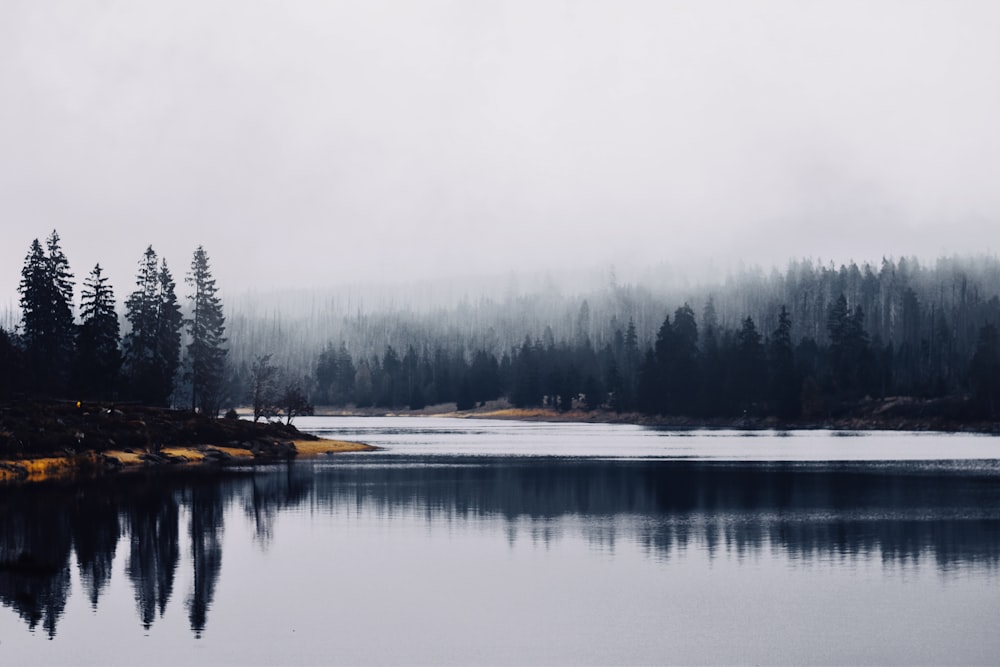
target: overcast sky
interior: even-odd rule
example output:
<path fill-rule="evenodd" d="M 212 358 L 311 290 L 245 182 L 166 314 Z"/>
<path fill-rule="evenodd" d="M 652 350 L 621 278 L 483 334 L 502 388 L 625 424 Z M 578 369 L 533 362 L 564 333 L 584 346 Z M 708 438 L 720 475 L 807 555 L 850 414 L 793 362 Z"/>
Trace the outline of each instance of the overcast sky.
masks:
<path fill-rule="evenodd" d="M 719 262 L 778 263 L 802 256 L 839 260 L 999 251 L 1000 223 L 1000 1 L 787 1 L 423 2 L 414 0 L 337 2 L 2 0 L 0 15 L 0 304 L 12 300 L 29 242 L 56 227 L 79 282 L 98 260 L 125 294 L 148 243 L 168 259 L 180 284 L 196 245 L 204 245 L 226 290 L 381 281 L 590 265 Z"/>

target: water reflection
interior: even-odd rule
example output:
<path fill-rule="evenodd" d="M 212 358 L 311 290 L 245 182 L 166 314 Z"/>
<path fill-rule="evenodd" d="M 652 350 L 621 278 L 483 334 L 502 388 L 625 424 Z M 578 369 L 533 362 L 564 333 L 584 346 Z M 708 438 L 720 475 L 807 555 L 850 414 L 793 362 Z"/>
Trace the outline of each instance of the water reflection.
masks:
<path fill-rule="evenodd" d="M 1 503 L 0 510 L 3 521 L 0 530 L 0 597 L 5 605 L 11 607 L 33 630 L 40 624 L 50 637 L 55 636 L 57 620 L 64 610 L 70 586 L 70 569 L 69 562 L 73 539 L 72 529 L 74 522 L 61 504 L 36 503 L 34 507 L 25 507 L 20 503 L 11 504 Z"/>
<path fill-rule="evenodd" d="M 150 478 L 143 484 L 128 484 L 133 489 L 130 495 L 127 490 L 110 487 L 86 489 L 85 493 L 97 495 L 104 493 L 111 493 L 122 498 L 125 509 L 123 517 L 128 526 L 130 549 L 126 572 L 133 586 L 139 619 L 146 631 L 150 628 L 158 612 L 162 616 L 172 593 L 174 579 L 180 555 L 179 530 L 178 526 L 179 508 L 174 492 L 164 479 Z M 96 606 L 96 598 L 91 601 Z"/>
<path fill-rule="evenodd" d="M 847 464 L 749 464 L 577 459 L 405 457 L 378 454 L 252 470 L 118 476 L 112 480 L 0 488 L 0 600 L 31 627 L 54 637 L 71 588 L 71 568 L 74 554 L 81 585 L 93 610 L 111 583 L 116 550 L 127 539 L 125 573 L 133 591 L 139 623 L 147 630 L 166 612 L 180 568 L 190 568 L 192 585 L 185 598 L 189 627 L 196 637 L 206 630 L 222 567 L 224 521 L 229 508 L 239 508 L 252 524 L 257 545 L 267 550 L 284 513 L 309 508 L 321 526 L 323 515 L 336 512 L 431 523 L 500 522 L 512 544 L 523 531 L 542 544 L 560 540 L 568 531 L 579 531 L 593 548 L 613 554 L 621 540 L 641 545 L 649 557 L 669 563 L 677 554 L 696 548 L 711 557 L 727 555 L 743 558 L 774 549 L 793 561 L 806 563 L 855 559 L 893 563 L 932 562 L 942 573 L 970 567 L 995 571 L 1000 563 L 1000 473 L 993 463 Z"/>

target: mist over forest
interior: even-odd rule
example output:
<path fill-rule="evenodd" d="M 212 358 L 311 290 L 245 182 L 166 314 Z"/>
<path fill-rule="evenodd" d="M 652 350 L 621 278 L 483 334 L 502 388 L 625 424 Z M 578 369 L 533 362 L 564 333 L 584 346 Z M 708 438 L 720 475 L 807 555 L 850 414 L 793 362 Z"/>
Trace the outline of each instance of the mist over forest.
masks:
<path fill-rule="evenodd" d="M 189 270 L 175 277 L 150 246 L 139 262 L 135 292 L 117 296 L 97 265 L 78 290 L 70 262 L 55 231 L 44 245 L 36 241 L 27 254 L 18 293 L 21 308 L 2 315 L 0 396 L 145 402 L 215 413 L 250 405 L 256 418 L 298 415 L 319 405 L 352 409 L 421 410 L 433 405 L 465 411 L 495 401 L 521 408 L 600 411 L 693 418 L 775 417 L 790 421 L 849 414 L 860 406 L 894 397 L 949 401 L 943 410 L 956 419 L 995 418 L 1000 394 L 1000 261 L 994 256 L 943 257 L 930 264 L 907 257 L 863 264 L 792 260 L 784 270 L 747 268 L 713 279 L 690 280 L 662 266 L 623 280 L 615 269 L 501 276 L 397 285 L 360 285 L 224 295 L 217 290 L 207 252 L 198 247 Z"/>
<path fill-rule="evenodd" d="M 949 397 L 955 418 L 995 413 L 996 306 L 1000 87 L 995 85 L 1000 11 L 994 3 L 884 1 L 875 5 L 794 2 L 660 3 L 392 3 L 302 3 L 256 5 L 224 0 L 169 7 L 88 2 L 0 5 L 0 76 L 15 103 L 1 109 L 4 243 L 0 245 L 0 318 L 5 358 L 4 395 L 143 400 L 213 412 L 276 402 L 390 410 L 454 403 L 456 408 L 504 400 L 515 406 L 692 416 L 820 418 L 897 395 L 925 402 Z M 40 243 L 27 276 L 16 271 L 33 236 L 55 228 L 64 234 L 53 247 Z M 189 252 L 207 250 L 198 295 L 191 300 Z M 134 271 L 147 243 L 157 260 L 137 283 Z"/>

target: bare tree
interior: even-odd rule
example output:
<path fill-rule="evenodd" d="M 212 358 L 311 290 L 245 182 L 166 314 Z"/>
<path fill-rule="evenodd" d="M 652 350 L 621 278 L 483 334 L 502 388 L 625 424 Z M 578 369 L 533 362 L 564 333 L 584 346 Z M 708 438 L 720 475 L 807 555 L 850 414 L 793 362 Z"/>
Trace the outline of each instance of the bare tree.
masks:
<path fill-rule="evenodd" d="M 314 408 L 299 385 L 290 385 L 287 386 L 280 403 L 286 418 L 286 424 L 290 424 L 294 416 L 314 415 Z"/>

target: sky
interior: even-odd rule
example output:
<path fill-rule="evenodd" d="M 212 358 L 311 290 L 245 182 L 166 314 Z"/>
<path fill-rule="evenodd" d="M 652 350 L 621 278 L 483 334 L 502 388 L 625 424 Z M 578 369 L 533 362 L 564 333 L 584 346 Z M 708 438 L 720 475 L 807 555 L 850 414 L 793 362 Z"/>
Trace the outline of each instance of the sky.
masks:
<path fill-rule="evenodd" d="M 57 229 L 78 282 L 100 261 L 123 299 L 148 244 L 168 261 L 180 286 L 195 247 L 204 245 L 223 291 L 379 283 L 615 265 L 617 272 L 662 262 L 682 267 L 738 263 L 784 266 L 790 258 L 878 260 L 883 256 L 997 253 L 1000 239 L 1000 5 L 994 1 L 650 1 L 257 1 L 249 0 L 101 1 L 3 0 L 0 7 L 0 303 L 16 302 L 16 283 L 31 240 Z"/>

